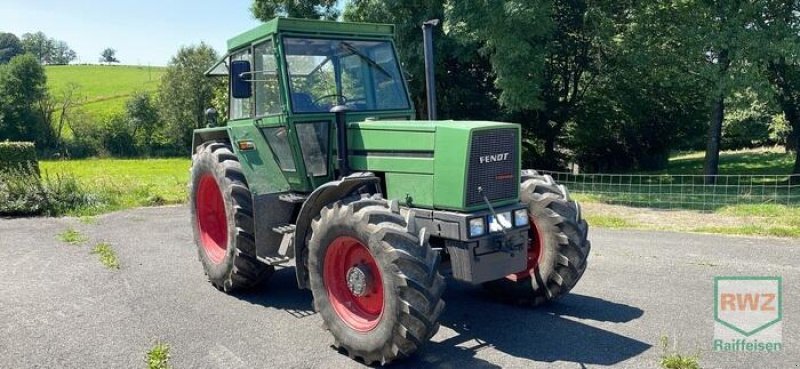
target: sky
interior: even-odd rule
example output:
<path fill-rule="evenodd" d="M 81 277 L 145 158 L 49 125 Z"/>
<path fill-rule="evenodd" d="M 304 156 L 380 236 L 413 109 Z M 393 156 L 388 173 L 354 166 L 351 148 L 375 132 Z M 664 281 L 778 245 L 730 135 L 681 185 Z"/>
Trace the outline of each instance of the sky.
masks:
<path fill-rule="evenodd" d="M 73 63 L 97 63 L 103 50 L 108 47 L 116 49 L 120 64 L 165 66 L 181 46 L 187 46 L 205 41 L 221 54 L 226 51 L 226 40 L 259 24 L 252 16 L 249 10 L 252 0 L 129 0 L 125 1 L 115 0 L 0 0 L 0 32 L 10 32 L 20 36 L 24 33 L 42 31 L 49 37 L 67 42 L 78 55 L 78 59 Z"/>

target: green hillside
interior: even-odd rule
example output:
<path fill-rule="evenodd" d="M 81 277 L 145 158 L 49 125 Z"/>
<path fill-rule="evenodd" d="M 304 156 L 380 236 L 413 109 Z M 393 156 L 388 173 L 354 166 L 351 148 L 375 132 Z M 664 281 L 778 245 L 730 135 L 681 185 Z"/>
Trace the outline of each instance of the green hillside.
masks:
<path fill-rule="evenodd" d="M 79 85 L 79 94 L 85 98 L 84 106 L 88 114 L 97 116 L 122 111 L 126 100 L 133 93 L 137 91 L 155 91 L 158 87 L 160 79 L 166 68 L 142 66 L 68 65 L 66 66 L 46 66 L 49 89 L 57 98 L 61 91 L 71 83 Z"/>

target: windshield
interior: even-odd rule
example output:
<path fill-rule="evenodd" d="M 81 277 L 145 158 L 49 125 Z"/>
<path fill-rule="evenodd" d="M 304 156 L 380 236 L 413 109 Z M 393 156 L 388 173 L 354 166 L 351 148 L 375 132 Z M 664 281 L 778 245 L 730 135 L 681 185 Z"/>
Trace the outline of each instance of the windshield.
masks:
<path fill-rule="evenodd" d="M 390 110 L 402 110 L 410 107 L 399 66 L 391 43 L 386 41 L 339 40 L 288 37 L 283 40 L 289 76 L 292 105 L 295 113 L 328 112 L 333 106 L 343 104 L 355 111 Z"/>

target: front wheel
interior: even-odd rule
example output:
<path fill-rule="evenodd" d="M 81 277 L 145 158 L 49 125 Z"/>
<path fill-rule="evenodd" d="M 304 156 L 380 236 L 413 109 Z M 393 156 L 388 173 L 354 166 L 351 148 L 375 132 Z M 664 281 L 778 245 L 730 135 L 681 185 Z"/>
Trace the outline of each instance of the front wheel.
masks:
<path fill-rule="evenodd" d="M 565 189 L 555 183 L 550 176 L 535 175 L 521 184 L 520 200 L 527 205 L 530 224 L 528 252 L 528 264 L 526 270 L 508 276 L 502 279 L 485 283 L 484 287 L 497 297 L 511 302 L 538 306 L 556 300 L 569 292 L 578 282 L 586 270 L 591 244 L 588 238 L 588 224 L 582 219 L 578 203 L 569 199 Z"/>
<path fill-rule="evenodd" d="M 444 279 L 437 271 L 439 256 L 427 243 L 424 234 L 410 231 L 403 217 L 391 211 L 388 202 L 378 197 L 352 197 L 334 203 L 323 209 L 312 225 L 312 234 L 309 244 L 309 279 L 315 306 L 335 340 L 335 346 L 345 351 L 352 358 L 358 358 L 369 364 L 377 362 L 384 364 L 411 354 L 436 333 L 438 326 L 437 320 L 444 307 L 441 297 L 445 287 Z"/>

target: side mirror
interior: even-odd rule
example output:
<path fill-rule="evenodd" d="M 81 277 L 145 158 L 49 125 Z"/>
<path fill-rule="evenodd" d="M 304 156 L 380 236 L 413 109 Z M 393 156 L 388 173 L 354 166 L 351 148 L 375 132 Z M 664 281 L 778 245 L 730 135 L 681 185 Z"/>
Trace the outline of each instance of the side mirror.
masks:
<path fill-rule="evenodd" d="M 205 116 L 207 128 L 213 128 L 217 126 L 218 122 L 218 113 L 216 109 L 212 108 L 208 108 L 205 112 Z"/>
<path fill-rule="evenodd" d="M 238 60 L 232 62 L 230 67 L 231 91 L 232 98 L 241 99 L 247 99 L 252 97 L 252 89 L 251 82 L 248 80 L 251 73 L 251 66 L 250 61 Z"/>

